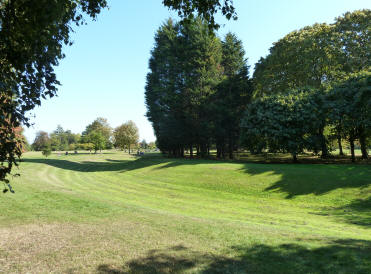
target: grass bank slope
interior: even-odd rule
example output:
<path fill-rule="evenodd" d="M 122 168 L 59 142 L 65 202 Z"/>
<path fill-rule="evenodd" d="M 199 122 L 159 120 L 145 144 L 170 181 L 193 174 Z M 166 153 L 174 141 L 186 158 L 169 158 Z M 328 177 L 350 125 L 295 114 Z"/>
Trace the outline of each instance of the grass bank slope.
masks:
<path fill-rule="evenodd" d="M 168 159 L 152 153 L 139 158 L 119 152 L 106 152 L 101 154 L 53 155 L 47 158 L 33 152 L 25 154 L 19 170 L 21 177 L 12 179 L 12 184 L 16 191 L 15 195 L 2 195 L 0 206 L 0 272 L 130 273 L 288 273 L 371 273 L 371 165 L 273 164 L 242 163 L 207 160 Z"/>

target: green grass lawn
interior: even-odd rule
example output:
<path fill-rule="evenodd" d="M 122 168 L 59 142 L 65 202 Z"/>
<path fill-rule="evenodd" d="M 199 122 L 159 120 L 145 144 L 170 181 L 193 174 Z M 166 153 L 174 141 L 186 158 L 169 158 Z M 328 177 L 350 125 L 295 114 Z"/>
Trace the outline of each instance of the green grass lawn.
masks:
<path fill-rule="evenodd" d="M 157 154 L 151 154 L 138 158 L 119 152 L 106 152 L 102 154 L 54 155 L 47 158 L 36 152 L 24 154 L 19 171 L 21 177 L 12 178 L 12 184 L 17 193 L 1 195 L 0 210 L 0 272 L 39 273 L 51 272 L 84 273 L 327 273 L 371 273 L 371 165 L 281 164 L 269 164 L 164 158 Z"/>

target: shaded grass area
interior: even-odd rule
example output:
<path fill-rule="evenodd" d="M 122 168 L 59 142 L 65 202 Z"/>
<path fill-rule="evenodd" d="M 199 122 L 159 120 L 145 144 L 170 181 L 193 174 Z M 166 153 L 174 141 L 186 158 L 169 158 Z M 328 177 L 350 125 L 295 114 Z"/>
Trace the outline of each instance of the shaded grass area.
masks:
<path fill-rule="evenodd" d="M 370 270 L 371 254 L 371 242 L 367 241 L 351 240 L 345 241 L 336 241 L 324 247 L 309 249 L 297 244 L 285 244 L 273 247 L 268 245 L 258 245 L 248 248 L 236 246 L 230 248 L 238 254 L 232 258 L 224 256 L 214 256 L 209 254 L 192 251 L 181 245 L 162 250 L 155 249 L 147 252 L 146 256 L 135 259 L 128 262 L 120 268 L 114 268 L 104 264 L 97 267 L 98 273 L 182 273 L 195 268 L 201 266 L 200 272 L 203 273 L 366 273 Z"/>
<path fill-rule="evenodd" d="M 26 154 L 19 170 L 22 176 L 12 181 L 16 195 L 2 195 L 0 206 L 0 272 L 61 272 L 82 273 L 87 272 L 112 273 L 301 273 L 371 273 L 371 203 L 371 165 L 283 164 L 265 164 L 193 159 L 169 159 L 157 154 L 151 154 L 141 157 L 130 156 L 121 152 L 110 152 L 101 154 L 53 155 L 47 159 L 36 153 Z"/>
<path fill-rule="evenodd" d="M 297 155 L 298 159 L 297 164 L 351 164 L 351 157 L 348 152 L 348 154 L 340 155 L 335 152 L 330 153 L 328 157 L 324 158 L 320 157 L 320 155 L 316 155 L 310 152 L 304 153 Z M 241 152 L 236 154 L 236 158 L 242 161 L 261 163 L 293 163 L 292 154 L 282 153 L 271 153 L 253 154 L 245 152 Z M 362 159 L 360 150 L 355 151 L 355 163 L 360 164 L 371 164 L 371 158 L 367 159 Z"/>

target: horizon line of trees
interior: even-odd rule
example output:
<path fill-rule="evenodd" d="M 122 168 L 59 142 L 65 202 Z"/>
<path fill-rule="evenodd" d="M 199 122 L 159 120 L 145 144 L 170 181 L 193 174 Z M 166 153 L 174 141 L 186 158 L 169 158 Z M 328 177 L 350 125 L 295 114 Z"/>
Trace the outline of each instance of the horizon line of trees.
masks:
<path fill-rule="evenodd" d="M 85 130 L 80 134 L 73 133 L 69 130 L 64 130 L 59 124 L 54 131 L 49 134 L 44 131 L 38 131 L 32 144 L 30 149 L 37 151 L 75 151 L 80 150 L 95 151 L 95 153 L 104 149 L 118 148 L 123 150 L 128 149 L 130 154 L 130 148 L 132 147 L 146 149 L 150 148 L 152 149 L 156 147 L 154 142 L 147 143 L 144 139 L 139 144 L 139 131 L 134 122 L 130 121 L 124 123 L 115 129 L 112 129 L 106 118 L 99 117 L 90 124 L 86 126 Z"/>
<path fill-rule="evenodd" d="M 189 151 L 191 158 L 195 149 L 198 156 L 204 157 L 210 154 L 210 149 L 216 149 L 218 158 L 233 158 L 233 153 L 240 148 L 247 149 L 254 153 L 266 151 L 291 153 L 295 162 L 299 153 L 310 151 L 324 158 L 330 157 L 331 143 L 338 142 L 340 154 L 343 154 L 342 145 L 345 139 L 350 145 L 352 162 L 355 160 L 355 142 L 359 143 L 363 158 L 367 159 L 371 136 L 371 34 L 370 30 L 371 10 L 357 10 L 336 18 L 334 24 L 315 24 L 290 33 L 272 45 L 268 55 L 257 62 L 252 79 L 248 73 L 248 67 L 241 41 L 234 34 L 228 33 L 222 41 L 214 32 L 208 30 L 207 23 L 198 18 L 191 20 L 187 25 L 175 23 L 171 18 L 161 26 L 155 36 L 155 44 L 151 54 L 145 94 L 147 109 L 147 117 L 153 126 L 159 147 L 163 152 L 173 156 L 184 156 L 185 151 Z"/>

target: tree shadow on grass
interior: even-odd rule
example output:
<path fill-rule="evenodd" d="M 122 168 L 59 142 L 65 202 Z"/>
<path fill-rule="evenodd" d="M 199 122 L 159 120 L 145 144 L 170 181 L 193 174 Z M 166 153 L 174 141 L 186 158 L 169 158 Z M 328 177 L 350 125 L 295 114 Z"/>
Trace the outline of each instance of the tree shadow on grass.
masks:
<path fill-rule="evenodd" d="M 312 194 L 317 195 L 322 195 L 334 190 L 341 188 L 366 188 L 371 185 L 371 165 L 346 165 L 310 164 L 298 164 L 276 163 L 269 164 L 265 163 L 247 163 L 243 161 L 213 160 L 212 159 L 168 158 L 161 157 L 157 159 L 159 165 L 154 169 L 159 170 L 181 166 L 190 165 L 207 165 L 232 164 L 230 163 L 242 164 L 243 166 L 240 170 L 250 175 L 259 175 L 274 176 L 279 175 L 280 179 L 264 190 L 271 191 L 283 192 L 287 194 L 286 198 L 290 199 L 296 196 Z"/>
<path fill-rule="evenodd" d="M 68 160 L 60 159 L 47 159 L 33 158 L 31 159 L 24 159 L 23 162 L 30 163 L 36 163 L 49 165 L 57 168 L 74 171 L 85 172 L 111 171 L 118 171 L 124 169 L 133 161 L 126 160 L 122 160 L 119 162 L 114 163 L 108 162 L 101 162 L 87 161 L 77 162 Z"/>
<path fill-rule="evenodd" d="M 210 164 L 221 164 L 226 162 L 212 160 L 198 159 L 184 158 L 172 159 L 167 158 L 167 160 L 168 160 L 166 164 L 156 167 L 155 169 L 158 170 L 170 168 L 187 165 L 191 165 Z"/>
<path fill-rule="evenodd" d="M 116 153 L 114 152 L 103 151 L 101 152 L 97 151 L 97 153 L 91 152 L 83 152 L 79 151 L 78 153 L 74 153 L 73 151 L 68 151 L 68 157 L 74 156 L 89 155 L 111 155 Z M 54 151 L 53 150 L 52 155 L 59 156 L 65 155 L 66 152 L 65 151 L 61 151 L 59 152 Z"/>
<path fill-rule="evenodd" d="M 145 256 L 137 258 L 127 262 L 120 268 L 116 268 L 106 264 L 98 265 L 97 272 L 102 274 L 107 273 L 183 273 L 187 271 L 201 273 L 371 273 L 371 241 L 349 239 L 334 241 L 322 247 L 312 248 L 296 244 L 284 244 L 277 246 L 271 246 L 262 244 L 249 247 L 236 246 L 230 248 L 229 252 L 234 255 L 233 257 L 209 254 L 191 250 L 183 246 L 176 246 L 165 249 L 150 250 Z"/>
<path fill-rule="evenodd" d="M 286 194 L 286 199 L 291 199 L 301 195 L 323 195 L 337 189 L 342 189 L 351 188 L 362 193 L 364 199 L 358 199 L 353 201 L 347 205 L 335 208 L 323 208 L 322 213 L 312 213 L 314 214 L 334 217 L 339 220 L 349 223 L 364 226 L 371 226 L 371 200 L 369 187 L 371 186 L 371 167 L 364 165 L 356 165 L 358 166 L 348 165 L 289 165 L 285 164 L 279 165 L 276 164 L 272 165 L 267 164 L 263 165 L 246 164 L 243 169 L 247 173 L 251 175 L 259 175 L 264 174 L 276 176 L 280 176 L 278 180 L 265 189 L 265 191 L 281 192 Z"/>
<path fill-rule="evenodd" d="M 322 195 L 339 188 L 365 188 L 371 185 L 371 167 L 364 165 L 353 166 L 335 165 L 314 165 L 310 164 L 306 165 L 274 164 L 247 164 L 241 169 L 251 175 L 257 175 L 266 173 L 272 175 L 280 175 L 280 179 L 264 190 L 269 191 L 273 191 L 282 192 L 287 194 L 286 198 L 290 199 L 296 196 L 312 194 L 317 195 Z"/>
<path fill-rule="evenodd" d="M 87 161 L 80 161 L 82 162 L 59 159 L 46 159 L 35 158 L 31 159 L 24 159 L 23 162 L 44 164 L 52 166 L 57 168 L 74 171 L 83 172 L 93 172 L 116 171 L 128 171 L 136 169 L 142 168 L 156 164 L 152 161 L 145 160 L 140 158 L 136 160 L 115 160 L 107 159 L 103 162 Z"/>
<path fill-rule="evenodd" d="M 162 157 L 154 156 L 149 156 L 145 157 L 138 157 L 134 160 L 127 160 L 105 159 L 105 161 L 73 161 L 64 159 L 44 158 L 26 158 L 22 160 L 22 162 L 29 163 L 36 163 L 49 165 L 57 168 L 69 170 L 73 171 L 86 172 L 118 171 L 122 171 L 123 172 L 143 168 L 150 166 L 165 164 L 163 167 L 161 166 L 158 167 L 159 169 L 172 167 L 189 164 L 195 165 L 196 164 L 200 164 L 195 161 L 186 160 L 178 159 L 171 159 Z"/>
<path fill-rule="evenodd" d="M 335 209 L 332 214 L 340 219 L 344 220 L 349 223 L 362 226 L 371 226 L 371 197 L 367 197 L 369 198 L 355 200 L 351 203 L 348 205 Z"/>

